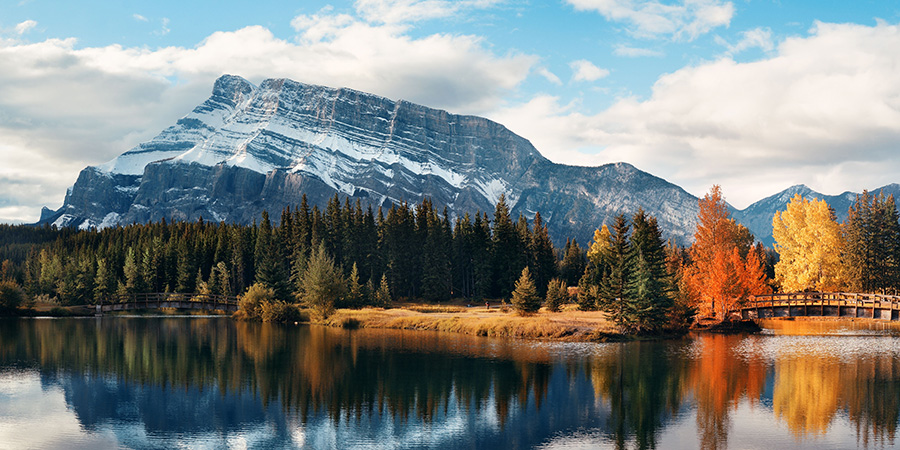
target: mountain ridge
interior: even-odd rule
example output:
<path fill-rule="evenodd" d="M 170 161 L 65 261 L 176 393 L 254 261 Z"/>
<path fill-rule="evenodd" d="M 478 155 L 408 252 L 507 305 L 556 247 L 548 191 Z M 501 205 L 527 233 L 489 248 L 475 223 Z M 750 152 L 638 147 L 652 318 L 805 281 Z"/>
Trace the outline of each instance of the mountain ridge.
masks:
<path fill-rule="evenodd" d="M 336 193 L 377 207 L 405 201 L 415 203 L 428 196 L 438 207 L 447 206 L 452 216 L 478 210 L 490 213 L 501 193 L 505 195 L 514 215 L 523 214 L 530 219 L 540 210 L 556 243 L 572 236 L 587 244 L 595 228 L 619 213 L 632 214 L 642 207 L 657 219 L 668 236 L 685 243 L 692 232 L 697 209 L 696 198 L 673 184 L 621 162 L 594 167 L 561 165 L 548 160 L 528 141 L 495 122 L 476 116 L 458 115 L 400 100 L 396 101 L 350 89 L 309 85 L 286 79 L 268 79 L 256 86 L 241 77 L 226 75 L 216 80 L 210 98 L 160 133 L 101 166 L 84 168 L 58 211 L 43 211 L 41 222 L 85 228 L 159 220 L 195 220 L 200 217 L 219 221 L 250 222 L 264 209 L 275 210 L 298 204 L 302 194 L 321 207 Z"/>

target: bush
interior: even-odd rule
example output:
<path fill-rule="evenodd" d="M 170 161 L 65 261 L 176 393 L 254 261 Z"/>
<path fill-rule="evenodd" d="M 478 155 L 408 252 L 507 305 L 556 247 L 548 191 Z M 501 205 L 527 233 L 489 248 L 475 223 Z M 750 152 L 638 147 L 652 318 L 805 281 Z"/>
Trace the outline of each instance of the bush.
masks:
<path fill-rule="evenodd" d="M 257 320 L 261 319 L 263 303 L 270 302 L 274 302 L 275 293 L 273 289 L 267 287 L 260 283 L 255 283 L 247 289 L 247 291 L 239 298 L 238 310 L 235 314 L 236 318 L 247 320 Z"/>
<path fill-rule="evenodd" d="M 0 284 L 0 313 L 11 313 L 17 310 L 20 305 L 25 301 L 25 295 L 21 288 L 15 283 L 11 281 L 2 281 Z"/>
<path fill-rule="evenodd" d="M 278 323 L 287 323 L 303 321 L 305 319 L 297 306 L 283 301 L 263 301 L 260 306 L 260 312 L 259 316 L 263 322 Z"/>

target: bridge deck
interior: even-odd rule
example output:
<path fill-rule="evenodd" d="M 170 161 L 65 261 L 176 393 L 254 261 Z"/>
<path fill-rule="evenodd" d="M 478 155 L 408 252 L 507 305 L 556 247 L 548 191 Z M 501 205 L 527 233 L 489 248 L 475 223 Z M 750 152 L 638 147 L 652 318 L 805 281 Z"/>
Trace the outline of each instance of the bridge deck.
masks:
<path fill-rule="evenodd" d="M 238 297 L 209 294 L 159 293 L 137 293 L 124 295 L 115 295 L 105 298 L 98 304 L 93 306 L 99 313 L 106 312 L 151 309 L 169 308 L 212 311 L 235 312 L 238 308 Z"/>
<path fill-rule="evenodd" d="M 739 310 L 742 319 L 749 320 L 768 318 L 816 317 L 859 318 L 893 321 L 900 321 L 900 296 L 894 296 L 878 294 L 805 292 L 796 293 L 777 294 L 753 297 L 748 303 Z"/>

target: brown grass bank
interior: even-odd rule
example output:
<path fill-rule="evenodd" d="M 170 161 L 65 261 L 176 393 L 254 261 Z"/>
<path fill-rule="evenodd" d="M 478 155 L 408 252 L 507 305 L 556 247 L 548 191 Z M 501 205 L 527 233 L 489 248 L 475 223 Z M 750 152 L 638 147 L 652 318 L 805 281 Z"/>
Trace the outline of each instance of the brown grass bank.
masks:
<path fill-rule="evenodd" d="M 392 309 L 366 308 L 360 310 L 340 309 L 325 321 L 324 325 L 349 328 L 379 328 L 452 332 L 479 336 L 520 338 L 563 341 L 593 341 L 628 340 L 628 336 L 620 334 L 614 325 L 605 320 L 604 313 L 579 311 L 569 308 L 563 311 L 554 313 L 544 310 L 529 316 L 520 316 L 511 311 L 505 311 L 498 308 L 419 305 L 406 305 L 402 307 Z"/>

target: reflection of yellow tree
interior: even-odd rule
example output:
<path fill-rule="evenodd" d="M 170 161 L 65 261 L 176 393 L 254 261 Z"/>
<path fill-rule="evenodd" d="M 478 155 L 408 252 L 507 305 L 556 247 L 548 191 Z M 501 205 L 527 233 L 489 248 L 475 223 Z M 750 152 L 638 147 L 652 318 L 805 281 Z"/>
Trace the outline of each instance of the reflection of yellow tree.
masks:
<path fill-rule="evenodd" d="M 774 390 L 773 408 L 777 417 L 784 420 L 792 432 L 798 437 L 810 434 L 817 435 L 825 433 L 838 409 L 841 387 L 841 368 L 835 356 L 827 356 L 804 355 L 801 357 L 786 357 L 776 360 L 776 374 Z"/>
<path fill-rule="evenodd" d="M 765 385 L 767 367 L 764 361 L 758 360 L 748 360 L 737 355 L 732 350 L 736 341 L 733 336 L 707 335 L 698 338 L 696 342 L 699 349 L 697 360 L 692 365 L 687 381 L 689 388 L 693 391 L 697 406 L 697 421 L 701 447 L 707 449 L 727 448 L 727 436 L 730 423 L 729 411 L 737 407 L 739 400 L 744 397 L 752 404 L 757 403 Z"/>

